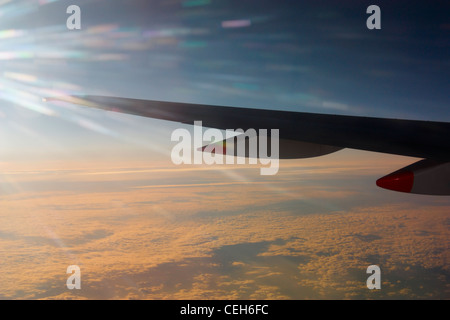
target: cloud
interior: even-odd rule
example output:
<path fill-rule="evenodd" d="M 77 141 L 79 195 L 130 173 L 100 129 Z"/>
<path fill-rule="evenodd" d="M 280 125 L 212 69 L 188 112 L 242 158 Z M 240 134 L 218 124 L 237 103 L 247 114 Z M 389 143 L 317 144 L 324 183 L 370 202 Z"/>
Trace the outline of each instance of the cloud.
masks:
<path fill-rule="evenodd" d="M 2 195 L 2 210 L 0 214 L 0 252 L 2 256 L 0 282 L 0 298 L 55 299 L 115 298 L 120 299 L 221 299 L 394 298 L 449 298 L 446 280 L 449 273 L 448 202 L 440 198 L 412 197 L 382 192 L 370 192 L 354 184 L 366 176 L 371 179 L 383 166 L 375 167 L 370 173 L 349 170 L 354 164 L 350 161 L 341 166 L 326 161 L 303 167 L 303 162 L 291 163 L 284 173 L 266 180 L 250 169 L 227 169 L 238 176 L 225 175 L 221 170 L 152 171 L 135 173 L 133 168 L 122 168 L 119 179 L 111 168 L 103 169 L 111 174 L 91 175 L 92 169 L 62 171 L 58 174 L 43 174 L 40 179 L 49 188 L 35 189 L 18 189 L 18 193 Z M 371 264 L 381 265 L 382 273 L 382 291 L 374 292 L 365 287 L 366 269 Z M 65 287 L 67 265 L 78 264 L 82 271 L 82 290 L 72 292 Z M 97 191 L 89 190 L 89 183 L 97 183 Z M 361 168 L 370 167 L 370 162 L 361 161 Z M 26 184 L 26 177 L 20 177 L 19 186 Z M 86 189 L 70 187 L 72 181 Z"/>

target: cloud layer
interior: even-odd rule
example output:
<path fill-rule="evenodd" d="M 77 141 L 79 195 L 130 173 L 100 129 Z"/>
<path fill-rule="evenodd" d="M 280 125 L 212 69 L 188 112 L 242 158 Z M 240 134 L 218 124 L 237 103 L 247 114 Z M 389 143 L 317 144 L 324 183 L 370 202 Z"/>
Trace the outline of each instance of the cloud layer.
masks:
<path fill-rule="evenodd" d="M 173 168 L 109 168 L 102 170 L 71 169 L 55 172 L 37 171 L 33 174 L 18 170 L 9 173 L 4 189 L 14 189 L 2 195 L 2 210 L 0 214 L 1 298 L 55 299 L 308 299 L 449 298 L 449 227 L 450 221 L 448 201 L 442 198 L 410 198 L 376 189 L 364 190 L 358 182 L 365 179 L 360 170 L 352 173 L 349 169 L 355 165 L 349 161 L 339 168 L 320 162 L 314 166 L 304 162 L 291 162 L 268 182 L 258 175 L 256 168 L 195 168 L 188 170 Z M 379 265 L 382 271 L 382 290 L 374 291 L 366 289 L 367 267 L 373 264 Z M 66 289 L 66 267 L 73 264 L 81 266 L 82 290 Z M 360 167 L 368 165 L 362 161 Z"/>

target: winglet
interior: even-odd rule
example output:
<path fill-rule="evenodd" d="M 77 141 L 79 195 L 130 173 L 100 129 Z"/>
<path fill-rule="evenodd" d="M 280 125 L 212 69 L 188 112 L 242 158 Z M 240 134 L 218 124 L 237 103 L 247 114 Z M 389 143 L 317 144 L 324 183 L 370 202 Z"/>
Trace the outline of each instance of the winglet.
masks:
<path fill-rule="evenodd" d="M 376 184 L 380 187 L 385 189 L 402 192 L 410 193 L 413 187 L 414 183 L 414 173 L 410 171 L 404 171 L 396 173 L 390 174 L 377 180 Z"/>

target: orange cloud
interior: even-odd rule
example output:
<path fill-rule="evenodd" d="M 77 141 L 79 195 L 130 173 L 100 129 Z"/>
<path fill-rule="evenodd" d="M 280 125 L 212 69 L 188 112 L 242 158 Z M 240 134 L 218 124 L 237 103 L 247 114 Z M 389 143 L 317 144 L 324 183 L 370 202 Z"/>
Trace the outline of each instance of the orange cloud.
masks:
<path fill-rule="evenodd" d="M 449 271 L 448 202 L 443 198 L 412 197 L 358 188 L 359 175 L 352 163 L 339 166 L 325 162 L 309 168 L 299 162 L 290 164 L 284 173 L 265 180 L 252 168 L 177 170 L 173 168 L 148 168 L 122 165 L 97 171 L 93 168 L 58 168 L 33 174 L 9 175 L 9 183 L 15 183 L 15 192 L 2 195 L 2 210 L 0 214 L 0 250 L 2 255 L 0 279 L 0 298 L 83 299 L 87 298 L 144 299 L 216 299 L 397 298 L 449 298 L 445 278 Z M 365 287 L 366 269 L 371 264 L 379 264 L 382 270 L 382 291 L 374 292 Z M 78 264 L 82 271 L 82 289 L 70 291 L 65 286 L 67 265 Z M 370 162 L 362 162 L 361 167 L 369 167 Z"/>

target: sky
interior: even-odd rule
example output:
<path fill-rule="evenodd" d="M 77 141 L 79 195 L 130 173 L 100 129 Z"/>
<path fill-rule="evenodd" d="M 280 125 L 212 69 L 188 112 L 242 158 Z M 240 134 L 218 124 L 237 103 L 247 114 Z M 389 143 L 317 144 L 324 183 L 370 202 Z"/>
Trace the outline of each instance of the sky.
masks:
<path fill-rule="evenodd" d="M 174 165 L 170 159 L 172 131 L 184 125 L 82 107 L 65 103 L 44 103 L 41 98 L 70 94 L 89 94 L 266 109 L 441 121 L 449 121 L 449 34 L 448 5 L 443 1 L 376 1 L 381 9 L 381 30 L 366 29 L 367 8 L 373 1 L 235 1 L 201 0 L 130 1 L 0 0 L 0 299 L 449 299 L 449 250 L 450 200 L 446 197 L 401 194 L 376 188 L 375 180 L 419 159 L 352 150 L 344 150 L 316 159 L 281 160 L 279 172 L 273 176 L 260 176 L 258 165 Z M 382 289 L 368 291 L 366 268 L 375 264 L 381 267 Z M 68 290 L 66 269 L 70 264 L 81 267 L 82 290 Z M 74 3 L 81 8 L 81 30 L 68 30 L 66 8 Z"/>

